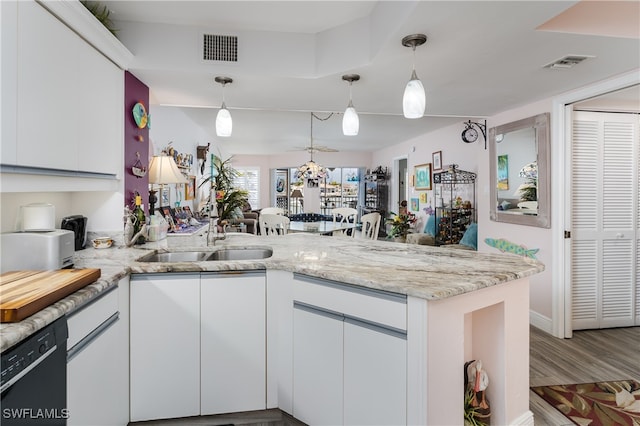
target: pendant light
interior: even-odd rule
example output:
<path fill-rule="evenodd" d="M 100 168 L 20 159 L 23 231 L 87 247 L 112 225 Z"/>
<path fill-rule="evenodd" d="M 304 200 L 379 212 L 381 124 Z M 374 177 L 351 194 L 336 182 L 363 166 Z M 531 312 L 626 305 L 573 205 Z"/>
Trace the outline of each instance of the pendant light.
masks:
<path fill-rule="evenodd" d="M 326 177 L 328 173 L 326 168 L 314 162 L 313 158 L 313 154 L 315 150 L 313 146 L 313 119 L 315 115 L 311 111 L 310 138 L 310 145 L 309 150 L 310 156 L 310 160 L 298 167 L 296 175 L 297 179 L 314 180 L 320 180 Z"/>
<path fill-rule="evenodd" d="M 415 69 L 415 48 L 423 44 L 428 40 L 425 34 L 413 34 L 407 36 L 402 39 L 402 44 L 407 47 L 411 47 L 413 51 L 413 69 L 410 80 L 406 85 L 403 98 L 403 113 L 405 118 L 415 119 L 423 117 L 425 110 L 426 103 L 424 87 L 418 78 Z"/>
<path fill-rule="evenodd" d="M 358 81 L 361 77 L 357 74 L 348 74 L 342 76 L 342 79 L 349 82 L 349 102 L 348 106 L 345 111 L 342 124 L 343 132 L 344 136 L 353 136 L 358 135 L 359 129 L 359 118 L 357 112 L 353 106 L 352 99 L 352 94 L 351 90 L 353 81 Z"/>
<path fill-rule="evenodd" d="M 225 104 L 224 91 L 225 85 L 233 82 L 231 78 L 222 76 L 218 76 L 214 78 L 216 82 L 222 84 L 222 104 L 221 108 L 218 112 L 216 119 L 216 132 L 217 136 L 222 137 L 227 137 L 231 136 L 232 132 L 232 124 L 233 126 L 231 115 Z"/>

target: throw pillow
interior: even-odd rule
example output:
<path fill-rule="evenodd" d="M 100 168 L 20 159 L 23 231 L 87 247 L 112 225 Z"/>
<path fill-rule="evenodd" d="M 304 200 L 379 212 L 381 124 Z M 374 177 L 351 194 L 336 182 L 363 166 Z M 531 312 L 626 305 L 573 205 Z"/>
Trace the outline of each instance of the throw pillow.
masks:
<path fill-rule="evenodd" d="M 230 216 L 231 219 L 243 219 L 244 217 L 244 216 L 240 207 L 236 207 L 231 211 Z"/>
<path fill-rule="evenodd" d="M 477 223 L 471 223 L 465 232 L 462 238 L 459 243 L 459 244 L 467 246 L 477 250 Z"/>
<path fill-rule="evenodd" d="M 433 236 L 435 236 L 436 230 L 436 224 L 435 215 L 429 215 L 423 232 L 428 235 Z"/>

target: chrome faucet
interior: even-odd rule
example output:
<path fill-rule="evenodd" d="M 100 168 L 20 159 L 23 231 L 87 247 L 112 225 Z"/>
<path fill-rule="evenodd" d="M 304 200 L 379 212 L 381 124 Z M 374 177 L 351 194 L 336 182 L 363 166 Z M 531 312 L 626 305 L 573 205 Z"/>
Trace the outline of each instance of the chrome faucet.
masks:
<path fill-rule="evenodd" d="M 226 240 L 226 234 L 223 227 L 223 233 L 219 233 L 217 224 L 218 222 L 218 218 L 209 218 L 209 228 L 207 238 L 207 247 L 211 244 L 215 246 L 215 242 L 219 240 Z"/>

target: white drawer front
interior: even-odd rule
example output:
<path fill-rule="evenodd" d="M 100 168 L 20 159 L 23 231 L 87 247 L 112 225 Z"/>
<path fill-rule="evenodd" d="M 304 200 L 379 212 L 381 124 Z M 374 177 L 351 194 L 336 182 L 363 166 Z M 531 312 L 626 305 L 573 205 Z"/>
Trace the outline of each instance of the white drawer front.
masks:
<path fill-rule="evenodd" d="M 118 311 L 118 287 L 98 299 L 70 315 L 68 318 L 68 324 L 69 336 L 67 344 L 68 349 L 72 348 L 80 341 L 92 331 Z"/>
<path fill-rule="evenodd" d="M 407 327 L 407 320 L 406 297 L 402 295 L 374 290 L 356 286 L 342 284 L 331 281 L 296 275 L 293 290 L 294 300 L 343 314 L 406 331 Z"/>

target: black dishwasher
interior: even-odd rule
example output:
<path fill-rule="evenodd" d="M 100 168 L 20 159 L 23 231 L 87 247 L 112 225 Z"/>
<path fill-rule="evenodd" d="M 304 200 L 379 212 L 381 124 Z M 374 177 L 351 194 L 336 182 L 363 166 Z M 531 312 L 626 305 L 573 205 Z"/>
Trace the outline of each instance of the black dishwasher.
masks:
<path fill-rule="evenodd" d="M 1 398 L 0 422 L 3 426 L 12 425 L 65 425 L 68 414 L 66 402 L 66 365 L 68 329 L 66 317 L 63 316 L 18 344 L 4 351 L 1 356 L 1 378 L 0 382 Z"/>

